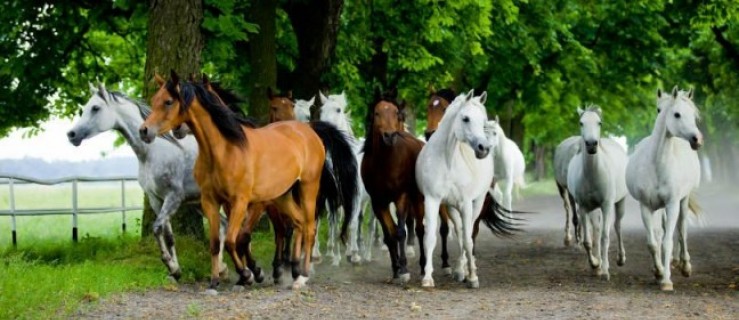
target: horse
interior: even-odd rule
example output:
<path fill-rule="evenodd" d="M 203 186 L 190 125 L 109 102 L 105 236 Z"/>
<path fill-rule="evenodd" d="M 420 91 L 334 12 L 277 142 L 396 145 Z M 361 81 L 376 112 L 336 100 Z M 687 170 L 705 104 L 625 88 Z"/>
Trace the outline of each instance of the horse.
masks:
<path fill-rule="evenodd" d="M 501 189 L 502 195 L 502 205 L 509 210 L 513 210 L 512 206 L 513 190 L 514 185 L 519 188 L 525 188 L 525 160 L 522 152 L 516 143 L 512 140 L 506 137 L 505 133 L 500 124 L 499 118 L 496 116 L 494 121 L 495 123 L 495 130 L 493 137 L 499 139 L 496 144 L 496 148 L 493 153 L 493 157 L 495 164 L 495 180 Z"/>
<path fill-rule="evenodd" d="M 701 182 L 701 171 L 700 162 L 696 151 L 703 145 L 703 135 L 695 124 L 700 114 L 692 99 L 694 90 L 680 91 L 675 87 L 670 94 L 663 94 L 661 90 L 657 90 L 657 116 L 652 133 L 638 144 L 630 158 L 626 170 L 626 181 L 629 193 L 640 203 L 642 219 L 647 232 L 647 244 L 653 259 L 655 277 L 659 282 L 662 291 L 673 291 L 673 284 L 671 278 L 671 264 L 675 227 L 679 232 L 679 243 L 680 251 L 677 266 L 684 276 L 691 276 L 692 270 L 687 245 L 687 227 L 686 218 L 690 212 L 699 217 L 701 213 L 693 192 Z M 655 225 L 655 218 L 662 222 L 663 235 L 661 240 L 657 238 L 659 224 Z"/>
<path fill-rule="evenodd" d="M 477 288 L 479 284 L 473 252 L 473 242 L 472 237 L 473 221 L 480 215 L 493 178 L 494 169 L 491 155 L 492 143 L 485 131 L 487 120 L 484 104 L 487 94 L 473 98 L 473 90 L 455 98 L 445 112 L 437 129 L 419 155 L 417 159 L 415 170 L 418 186 L 424 197 L 424 211 L 428 213 L 439 211 L 441 203 L 446 203 L 449 207 L 449 213 L 456 229 L 456 233 L 460 246 L 460 260 L 454 277 L 460 281 L 466 280 L 470 287 Z M 422 287 L 434 287 L 432 254 L 436 244 L 436 230 L 439 216 L 435 214 L 425 214 L 423 223 L 427 229 L 422 243 L 426 245 L 425 252 L 426 260 L 423 267 Z M 499 210 L 492 215 L 486 215 L 491 220 L 486 220 L 495 232 L 506 233 L 513 230 L 503 217 Z"/>
<path fill-rule="evenodd" d="M 292 247 L 293 289 L 303 288 L 308 281 L 315 231 L 315 210 L 319 189 L 325 190 L 329 196 L 346 207 L 351 207 L 352 203 L 342 199 L 352 199 L 356 190 L 354 177 L 356 168 L 353 155 L 344 135 L 329 124 L 318 122 L 309 125 L 295 121 L 278 122 L 258 129 L 228 109 L 219 98 L 202 85 L 181 81 L 175 72 L 171 71 L 170 80 L 166 81 L 156 74 L 155 79 L 160 87 L 152 98 L 152 111 L 138 131 L 144 142 L 152 142 L 156 136 L 169 131 L 183 123 L 187 124 L 198 142 L 199 153 L 195 163 L 194 176 L 201 189 L 201 205 L 210 225 L 211 281 L 207 293 L 215 295 L 219 280 L 216 260 L 219 254 L 217 221 L 219 207 L 223 205 L 228 217 L 225 245 L 240 277 L 236 285 L 241 287 L 254 282 L 254 275 L 245 267 L 238 247 L 248 246 L 249 237 L 237 237 L 245 220 L 247 229 L 251 220 L 258 219 L 253 213 L 247 216 L 246 211 L 250 203 L 271 202 L 292 222 L 295 236 Z M 326 153 L 330 155 L 334 168 L 327 166 Z M 303 266 L 299 267 L 301 254 L 303 258 Z"/>
<path fill-rule="evenodd" d="M 280 121 L 296 120 L 295 104 L 293 98 L 291 89 L 284 95 L 275 94 L 269 86 L 267 93 L 267 97 L 270 103 L 269 106 L 269 123 L 272 123 Z"/>
<path fill-rule="evenodd" d="M 308 100 L 295 99 L 295 110 L 296 120 L 303 122 L 311 122 L 311 108 L 315 102 L 315 95 Z"/>
<path fill-rule="evenodd" d="M 574 227 L 575 241 L 581 243 L 581 235 L 578 220 L 575 211 L 576 202 L 568 187 L 567 180 L 568 169 L 570 161 L 579 151 L 581 136 L 571 136 L 564 140 L 555 148 L 553 161 L 554 165 L 555 180 L 560 196 L 563 200 L 565 212 L 565 232 L 564 245 L 569 247 L 572 243 L 572 234 L 571 227 Z"/>
<path fill-rule="evenodd" d="M 615 212 L 615 228 L 618 241 L 618 256 L 617 263 L 620 267 L 625 264 L 625 251 L 622 239 L 621 228 L 621 221 L 625 212 L 625 201 L 627 193 L 625 178 L 625 169 L 628 159 L 625 151 L 618 143 L 611 139 L 601 137 L 602 110 L 598 106 L 589 106 L 585 110 L 578 108 L 581 137 L 579 141 L 579 152 L 570 160 L 567 176 L 567 184 L 577 204 L 577 214 L 582 221 L 583 229 L 583 245 L 586 251 L 590 265 L 596 275 L 601 276 L 605 281 L 610 279 L 608 254 L 610 241 L 610 229 L 614 222 L 614 210 Z M 593 253 L 591 226 L 596 236 L 600 236 L 600 257 Z M 600 229 L 597 224 L 597 209 L 601 209 Z"/>
<path fill-rule="evenodd" d="M 91 97 L 81 109 L 80 117 L 67 134 L 68 141 L 75 146 L 80 146 L 83 140 L 92 138 L 102 132 L 114 130 L 121 134 L 134 152 L 139 163 L 138 174 L 138 182 L 148 197 L 150 205 L 156 215 L 153 232 L 160 249 L 162 261 L 168 269 L 169 275 L 175 281 L 182 277 L 175 248 L 175 240 L 170 221 L 171 216 L 176 213 L 181 205 L 187 203 L 198 203 L 200 199 L 200 190 L 193 177 L 192 170 L 198 151 L 196 141 L 192 138 L 177 141 L 168 133 L 152 144 L 144 143 L 136 133 L 150 109 L 145 103 L 134 100 L 119 92 L 109 92 L 101 82 L 97 87 L 90 83 Z M 219 259 L 221 276 L 226 276 L 228 270 L 220 255 Z M 224 232 L 225 222 L 224 220 L 220 232 Z M 219 244 L 223 248 L 223 241 Z M 198 204 L 197 210 L 201 211 Z"/>
<path fill-rule="evenodd" d="M 366 133 L 363 149 L 364 155 L 361 164 L 361 175 L 366 191 L 370 196 L 375 217 L 380 221 L 390 257 L 394 281 L 405 284 L 411 279 L 407 269 L 406 246 L 406 221 L 410 216 L 415 219 L 416 234 L 420 243 L 421 253 L 420 261 L 422 266 L 425 261 L 422 238 L 423 234 L 423 196 L 417 187 L 415 166 L 417 157 L 424 145 L 423 142 L 404 130 L 404 104 L 398 103 L 396 88 L 383 93 L 376 89 L 373 101 L 368 107 L 365 119 Z M 396 208 L 397 223 L 393 219 L 389 207 L 392 202 Z"/>

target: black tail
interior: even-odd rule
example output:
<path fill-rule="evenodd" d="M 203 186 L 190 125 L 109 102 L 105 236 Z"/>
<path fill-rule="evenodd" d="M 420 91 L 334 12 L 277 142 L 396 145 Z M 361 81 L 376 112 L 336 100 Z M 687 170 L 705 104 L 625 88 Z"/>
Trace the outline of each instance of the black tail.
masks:
<path fill-rule="evenodd" d="M 487 193 L 481 214 L 481 219 L 485 224 L 496 236 L 503 237 L 510 237 L 520 230 L 517 223 L 513 222 L 520 219 L 511 217 L 507 214 L 516 213 L 520 212 L 510 210 L 502 207 L 489 193 Z"/>
<path fill-rule="evenodd" d="M 337 203 L 344 207 L 345 217 L 342 226 L 341 237 L 342 241 L 346 242 L 346 231 L 350 222 L 354 204 L 354 200 L 358 192 L 358 182 L 357 178 L 358 174 L 357 162 L 348 136 L 331 124 L 320 121 L 315 121 L 310 123 L 310 125 L 320 138 L 325 146 L 327 157 L 321 179 L 321 190 L 319 200 L 323 198 L 329 201 L 329 207 L 333 207 L 330 214 L 335 215 Z"/>

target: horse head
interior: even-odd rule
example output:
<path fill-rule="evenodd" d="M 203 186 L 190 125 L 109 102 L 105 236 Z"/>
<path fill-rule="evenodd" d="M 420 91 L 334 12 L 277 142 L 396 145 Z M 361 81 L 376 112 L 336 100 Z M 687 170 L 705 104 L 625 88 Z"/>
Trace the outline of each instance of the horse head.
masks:
<path fill-rule="evenodd" d="M 190 92 L 182 92 L 183 85 L 180 81 L 179 76 L 172 69 L 169 81 L 165 81 L 161 76 L 155 74 L 154 79 L 160 87 L 151 99 L 151 106 L 152 112 L 146 119 L 140 128 L 139 133 L 144 142 L 151 143 L 155 137 L 171 130 L 179 126 L 186 121 L 186 109 L 192 101 L 194 94 Z"/>
<path fill-rule="evenodd" d="M 306 100 L 296 99 L 295 102 L 295 112 L 297 119 L 302 122 L 309 122 L 311 119 L 311 108 L 315 103 L 315 95 L 310 100 Z"/>
<path fill-rule="evenodd" d="M 504 135 L 502 128 L 499 123 L 500 123 L 498 116 L 496 115 L 495 119 L 488 121 L 485 127 L 485 132 L 487 136 L 488 140 L 491 144 L 491 150 L 495 150 L 501 143 L 501 139 Z"/>
<path fill-rule="evenodd" d="M 397 95 L 397 91 L 392 89 L 384 94 L 380 93 L 379 89 L 376 89 L 374 103 L 368 108 L 367 121 L 368 134 L 367 141 L 369 141 L 375 137 L 381 137 L 385 145 L 393 145 L 400 133 L 404 131 L 405 114 L 404 112 L 405 104 L 396 102 Z"/>
<path fill-rule="evenodd" d="M 587 153 L 592 155 L 597 153 L 598 147 L 600 141 L 602 117 L 602 112 L 600 107 L 594 105 L 590 105 L 584 110 L 578 107 L 579 121 L 581 130 L 581 134 Z"/>
<path fill-rule="evenodd" d="M 443 116 L 445 111 L 449 105 L 454 99 L 456 95 L 452 89 L 444 89 L 437 91 L 431 90 L 428 103 L 427 104 L 427 128 L 424 134 L 427 141 L 436 130 L 440 121 Z"/>
<path fill-rule="evenodd" d="M 269 122 L 271 123 L 281 121 L 296 120 L 295 108 L 295 104 L 293 98 L 292 91 L 288 91 L 286 95 L 280 95 L 274 94 L 271 88 L 268 88 L 267 94 L 269 101 L 270 110 L 269 111 Z"/>
<path fill-rule="evenodd" d="M 75 146 L 79 146 L 84 139 L 90 138 L 100 133 L 113 129 L 116 125 L 118 117 L 115 110 L 111 107 L 111 103 L 117 99 L 106 90 L 105 86 L 101 83 L 96 87 L 90 82 L 91 97 L 84 106 L 80 109 L 80 117 L 71 130 L 67 132 L 68 141 Z"/>
<path fill-rule="evenodd" d="M 697 151 L 703 144 L 703 135 L 697 126 L 696 121 L 699 117 L 699 112 L 692 99 L 693 95 L 693 90 L 686 91 L 678 90 L 677 85 L 670 95 L 665 95 L 659 89 L 657 100 L 659 116 L 663 117 L 668 135 L 681 138 L 689 142 L 692 149 Z"/>
<path fill-rule="evenodd" d="M 487 116 L 484 104 L 488 93 L 484 92 L 479 96 L 474 97 L 472 89 L 464 98 L 463 104 L 453 118 L 452 133 L 458 141 L 468 144 L 474 150 L 475 156 L 479 159 L 485 158 L 490 152 L 492 144 L 489 140 L 485 130 L 487 123 Z"/>
<path fill-rule="evenodd" d="M 348 105 L 345 92 L 343 90 L 342 93 L 333 95 L 326 96 L 321 92 L 319 92 L 319 98 L 322 105 L 320 111 L 320 120 L 331 123 L 339 127 L 341 124 L 346 123 L 349 116 L 346 109 Z"/>

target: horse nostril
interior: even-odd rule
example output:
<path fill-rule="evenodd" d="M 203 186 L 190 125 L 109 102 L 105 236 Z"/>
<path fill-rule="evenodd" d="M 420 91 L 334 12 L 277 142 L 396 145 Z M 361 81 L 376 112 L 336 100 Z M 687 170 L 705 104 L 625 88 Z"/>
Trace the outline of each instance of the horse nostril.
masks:
<path fill-rule="evenodd" d="M 477 144 L 479 145 L 477 147 L 479 151 L 485 151 L 485 147 L 481 144 Z"/>
<path fill-rule="evenodd" d="M 77 134 L 73 131 L 69 131 L 67 134 L 68 138 L 74 138 L 76 135 Z"/>
<path fill-rule="evenodd" d="M 697 143 L 698 141 L 698 137 L 696 136 L 692 136 L 691 140 L 693 143 Z"/>
<path fill-rule="evenodd" d="M 139 131 L 140 135 L 143 136 L 144 136 L 148 135 L 148 132 L 147 127 L 141 127 Z"/>

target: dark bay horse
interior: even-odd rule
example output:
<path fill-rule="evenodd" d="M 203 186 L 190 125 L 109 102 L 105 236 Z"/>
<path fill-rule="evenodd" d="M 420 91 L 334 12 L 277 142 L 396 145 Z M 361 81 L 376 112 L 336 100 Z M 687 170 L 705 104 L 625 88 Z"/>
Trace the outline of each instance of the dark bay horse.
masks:
<path fill-rule="evenodd" d="M 252 214 L 247 214 L 248 204 L 270 202 L 286 215 L 294 228 L 292 263 L 297 266 L 302 253 L 303 264 L 299 274 L 294 274 L 293 289 L 299 289 L 307 283 L 312 249 L 315 237 L 315 210 L 319 189 L 336 190 L 329 194 L 344 206 L 351 206 L 353 202 L 342 199 L 353 199 L 356 190 L 354 157 L 346 137 L 333 126 L 319 122 L 308 124 L 292 121 L 281 122 L 258 128 L 243 126 L 246 122 L 223 105 L 223 101 L 202 85 L 181 81 L 173 70 L 170 80 L 165 82 L 159 75 L 155 77 L 160 88 L 152 98 L 152 111 L 140 129 L 142 140 L 150 142 L 158 135 L 167 132 L 184 123 L 192 130 L 200 149 L 195 165 L 194 175 L 200 187 L 203 210 L 210 223 L 210 248 L 212 264 L 211 281 L 208 293 L 214 293 L 219 283 L 217 256 L 220 250 L 218 233 L 219 207 L 223 206 L 228 216 L 228 226 L 225 243 L 240 278 L 236 285 L 252 284 L 254 277 L 246 268 L 237 247 L 240 230 L 245 219 L 255 219 Z M 334 169 L 327 166 L 326 153 L 330 154 Z"/>
<path fill-rule="evenodd" d="M 415 230 L 419 240 L 421 256 L 421 266 L 425 264 L 423 241 L 423 197 L 416 184 L 415 171 L 416 158 L 425 144 L 403 129 L 404 119 L 403 106 L 396 101 L 397 93 L 394 89 L 389 92 L 382 94 L 376 89 L 374 101 L 369 107 L 366 117 L 366 137 L 364 147 L 364 156 L 361 166 L 361 174 L 366 189 L 371 198 L 373 210 L 383 229 L 385 243 L 388 247 L 392 265 L 393 278 L 402 283 L 406 282 L 410 279 L 405 251 L 406 229 L 405 225 L 408 217 L 415 217 Z M 396 205 L 397 223 L 392 218 L 389 208 L 390 202 Z"/>

